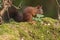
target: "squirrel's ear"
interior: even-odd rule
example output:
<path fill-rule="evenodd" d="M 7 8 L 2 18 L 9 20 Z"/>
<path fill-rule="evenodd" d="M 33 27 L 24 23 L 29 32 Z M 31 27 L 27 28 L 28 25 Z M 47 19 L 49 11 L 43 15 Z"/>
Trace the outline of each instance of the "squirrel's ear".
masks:
<path fill-rule="evenodd" d="M 42 8 L 42 6 L 38 5 L 35 7 L 38 9 Z"/>

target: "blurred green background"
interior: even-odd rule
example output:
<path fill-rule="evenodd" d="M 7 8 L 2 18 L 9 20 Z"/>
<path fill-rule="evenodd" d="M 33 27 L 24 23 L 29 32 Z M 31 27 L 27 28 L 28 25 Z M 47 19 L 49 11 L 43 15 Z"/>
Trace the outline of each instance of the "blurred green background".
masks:
<path fill-rule="evenodd" d="M 33 6 L 42 5 L 43 7 L 45 17 L 46 16 L 54 18 L 58 18 L 57 9 L 57 5 L 56 0 L 13 0 L 13 4 L 17 6 L 21 3 L 22 3 L 22 9 L 27 6 Z M 57 1 L 60 3 L 60 0 Z"/>
<path fill-rule="evenodd" d="M 54 18 L 58 18 L 57 9 L 57 5 L 56 0 L 15 0 L 14 4 L 17 5 L 18 5 L 21 1 L 23 6 L 22 5 L 22 9 L 24 6 L 31 6 L 42 5 L 43 7 L 45 17 L 46 16 Z M 59 4 L 60 2 L 59 3 L 60 0 L 58 0 Z M 23 1 L 24 2 L 22 2 L 22 1 Z"/>

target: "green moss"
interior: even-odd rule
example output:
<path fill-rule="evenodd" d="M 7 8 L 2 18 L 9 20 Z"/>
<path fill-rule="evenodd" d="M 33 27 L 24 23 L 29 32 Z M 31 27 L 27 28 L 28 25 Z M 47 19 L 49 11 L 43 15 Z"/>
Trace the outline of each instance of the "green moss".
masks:
<path fill-rule="evenodd" d="M 36 22 L 36 24 L 31 24 L 27 22 L 21 22 L 19 23 L 12 21 L 9 23 L 5 23 L 1 25 L 0 26 L 0 40 L 23 40 L 21 39 L 28 40 L 60 40 L 60 24 L 58 20 L 46 17 L 41 19 L 43 20 L 40 22 Z"/>

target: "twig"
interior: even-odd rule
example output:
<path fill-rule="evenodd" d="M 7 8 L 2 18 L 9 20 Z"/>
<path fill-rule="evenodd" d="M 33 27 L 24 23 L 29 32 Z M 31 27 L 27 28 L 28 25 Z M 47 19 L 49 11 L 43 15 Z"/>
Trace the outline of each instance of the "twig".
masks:
<path fill-rule="evenodd" d="M 12 4 L 12 6 L 16 8 L 16 9 L 20 9 L 20 8 Z"/>
<path fill-rule="evenodd" d="M 56 2 L 58 6 L 59 8 L 60 6 L 57 0 L 56 1 Z"/>
<path fill-rule="evenodd" d="M 23 8 L 22 7 L 23 0 L 18 6 L 18 7 L 13 4 L 11 5 L 13 6 L 17 9 Z"/>
<path fill-rule="evenodd" d="M 57 5 L 58 7 L 58 11 L 57 9 L 58 13 L 58 18 L 60 22 L 60 3 L 59 5 L 58 0 L 56 0 Z"/>
<path fill-rule="evenodd" d="M 19 5 L 22 9 L 22 5 L 23 1 L 21 1 L 21 2 L 18 6 L 19 8 Z"/>

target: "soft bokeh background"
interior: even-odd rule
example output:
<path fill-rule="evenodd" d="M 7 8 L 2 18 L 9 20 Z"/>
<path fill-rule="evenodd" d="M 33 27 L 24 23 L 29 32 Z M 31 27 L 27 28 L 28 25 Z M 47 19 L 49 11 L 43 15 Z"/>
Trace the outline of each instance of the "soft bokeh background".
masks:
<path fill-rule="evenodd" d="M 57 0 L 15 0 L 14 3 L 17 7 L 19 3 L 22 2 L 22 8 L 26 6 L 31 6 L 42 5 L 43 7 L 45 17 L 46 16 L 54 18 L 58 18 L 57 9 L 58 11 L 57 6 L 58 8 L 56 1 Z M 60 0 L 57 1 L 60 3 Z"/>

